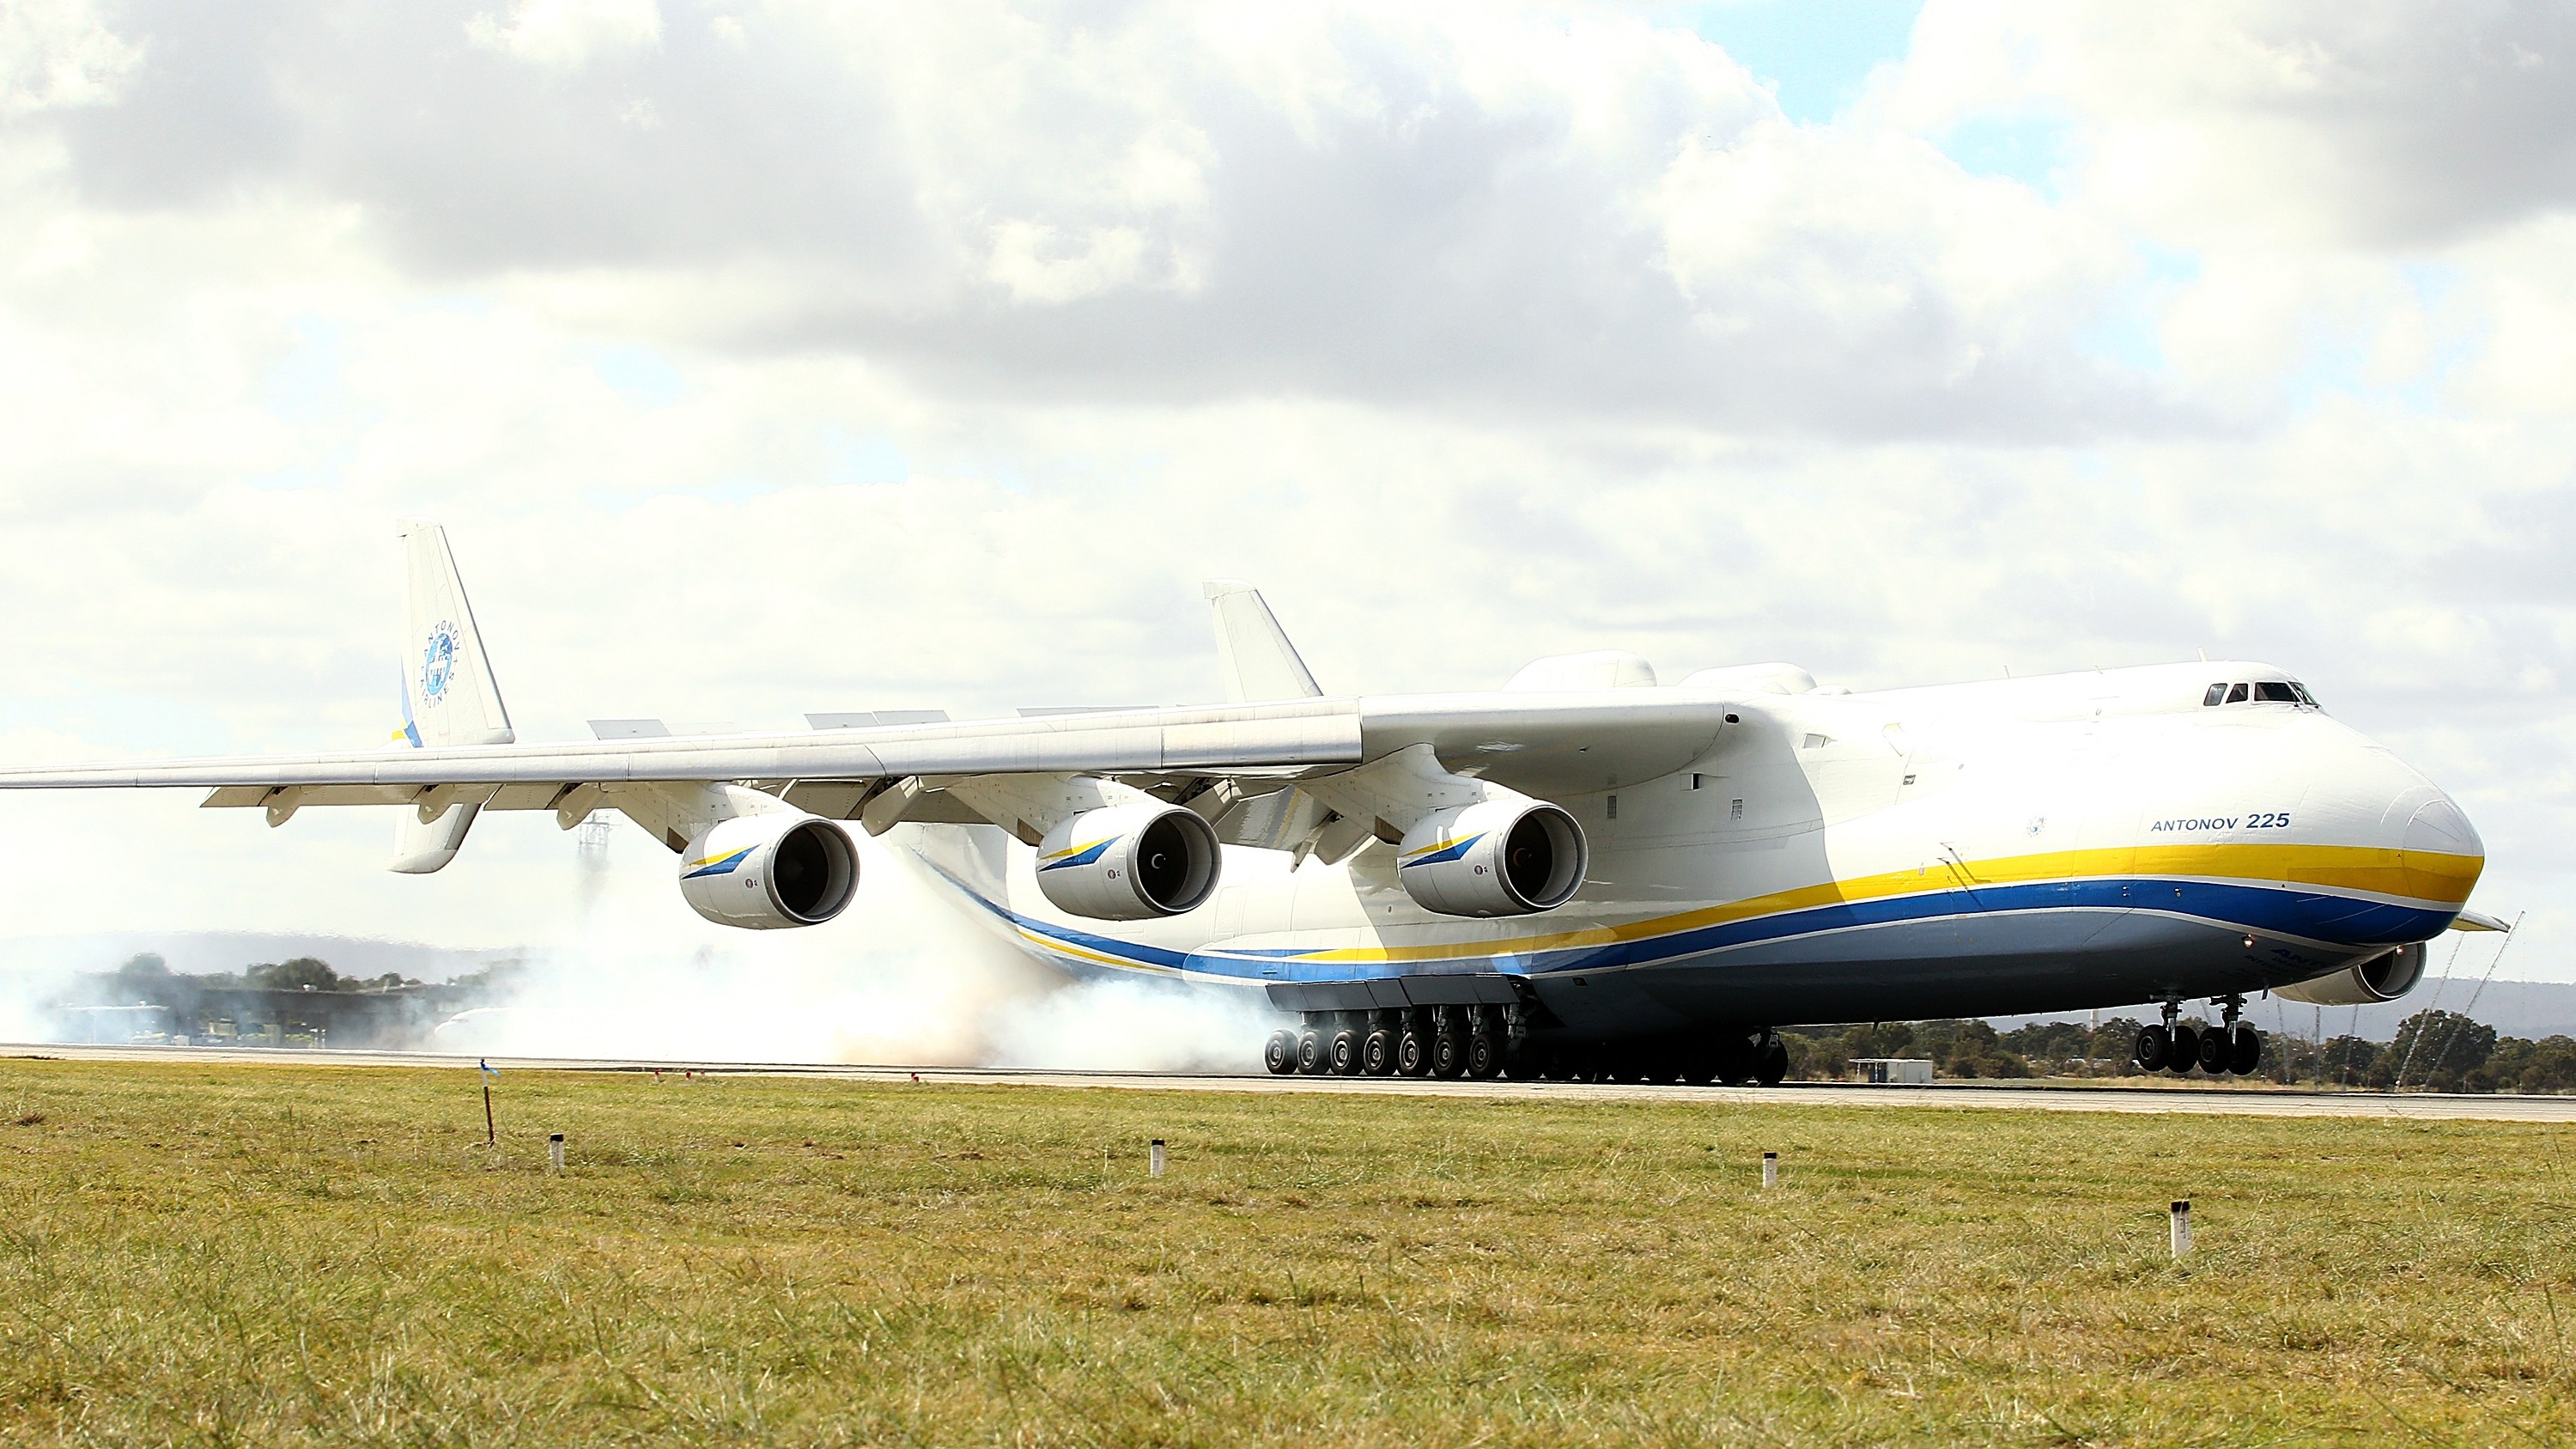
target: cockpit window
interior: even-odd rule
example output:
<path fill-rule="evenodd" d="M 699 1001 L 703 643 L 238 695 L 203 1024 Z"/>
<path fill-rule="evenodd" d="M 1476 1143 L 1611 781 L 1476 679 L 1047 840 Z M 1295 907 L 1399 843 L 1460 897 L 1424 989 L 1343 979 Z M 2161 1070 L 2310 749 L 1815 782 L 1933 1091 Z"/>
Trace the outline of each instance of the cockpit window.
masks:
<path fill-rule="evenodd" d="M 2222 682 L 2209 685 L 2203 701 L 2204 706 L 2216 706 L 2224 703 L 2228 692 L 2228 685 Z"/>
<path fill-rule="evenodd" d="M 2292 685 L 2285 681 L 2260 681 L 2255 685 L 2254 698 L 2259 702 L 2301 703 Z"/>
<path fill-rule="evenodd" d="M 2290 687 L 2298 697 L 2299 702 L 2310 708 L 2322 710 L 2322 708 L 2310 691 L 2306 689 L 2304 685 L 2296 681 L 2291 681 Z"/>
<path fill-rule="evenodd" d="M 2249 697 L 2249 685 L 2240 682 L 2233 685 L 2227 697 L 2227 703 L 2245 702 Z"/>

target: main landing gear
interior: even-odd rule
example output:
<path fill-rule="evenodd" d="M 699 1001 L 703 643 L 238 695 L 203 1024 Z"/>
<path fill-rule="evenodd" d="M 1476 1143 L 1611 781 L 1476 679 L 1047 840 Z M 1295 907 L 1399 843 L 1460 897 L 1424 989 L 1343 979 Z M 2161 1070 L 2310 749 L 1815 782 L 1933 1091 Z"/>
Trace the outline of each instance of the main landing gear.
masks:
<path fill-rule="evenodd" d="M 2262 1038 L 2257 1030 L 2241 1022 L 2244 998 L 2234 994 L 2211 1001 L 2222 1008 L 2222 1025 L 2197 1029 L 2179 1021 L 2179 1000 L 2165 1001 L 2162 1024 L 2143 1027 L 2138 1035 L 2132 1058 L 2143 1071 L 2169 1070 L 2180 1076 L 2197 1067 L 2211 1075 L 2251 1075 L 2261 1068 Z"/>
<path fill-rule="evenodd" d="M 1304 1013 L 1303 1029 L 1276 1031 L 1264 1046 L 1265 1067 L 1274 1074 L 1465 1077 L 1530 1076 L 1517 1068 L 1515 1007 L 1484 1005 Z"/>
<path fill-rule="evenodd" d="M 1769 1031 L 1725 1032 L 1686 1042 L 1659 1041 L 1555 1045 L 1532 1039 L 1521 1008 L 1512 1004 L 1305 1012 L 1301 1028 L 1275 1031 L 1264 1046 L 1264 1064 L 1273 1074 L 1394 1076 L 1479 1079 L 1506 1078 L 1607 1082 L 1777 1085 L 1789 1072 L 1787 1043 Z"/>

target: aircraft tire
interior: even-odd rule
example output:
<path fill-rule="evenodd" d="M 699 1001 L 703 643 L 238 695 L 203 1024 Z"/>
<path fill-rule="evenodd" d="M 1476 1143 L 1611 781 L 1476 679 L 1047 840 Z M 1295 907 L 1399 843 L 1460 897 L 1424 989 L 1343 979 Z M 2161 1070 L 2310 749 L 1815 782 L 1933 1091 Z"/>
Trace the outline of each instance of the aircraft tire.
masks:
<path fill-rule="evenodd" d="M 1510 1080 L 1536 1080 L 1541 1074 L 1541 1062 L 1538 1054 L 1524 1041 L 1517 1045 L 1506 1045 L 1502 1054 L 1502 1076 Z"/>
<path fill-rule="evenodd" d="M 2197 1057 L 2199 1064 L 2204 1071 L 2214 1076 L 2227 1074 L 2232 1068 L 2234 1053 L 2232 1034 L 2221 1028 L 2200 1033 Z"/>
<path fill-rule="evenodd" d="M 1328 1070 L 1331 1075 L 1350 1076 L 1360 1072 L 1362 1041 L 1359 1032 L 1349 1028 L 1343 1028 L 1334 1032 L 1328 1040 Z"/>
<path fill-rule="evenodd" d="M 1322 1075 L 1330 1067 L 1325 1040 L 1320 1032 L 1309 1029 L 1300 1033 L 1298 1041 L 1297 1066 L 1300 1075 Z"/>
<path fill-rule="evenodd" d="M 2170 1058 L 2171 1040 L 2167 1030 L 2160 1025 L 2147 1025 L 2139 1030 L 2133 1050 L 2133 1061 L 2143 1071 L 2150 1072 L 2161 1070 Z"/>
<path fill-rule="evenodd" d="M 1717 1069 L 1714 1059 L 1703 1053 L 1695 1053 L 1684 1058 L 1678 1074 L 1683 1082 L 1696 1086 L 1711 1085 L 1717 1078 Z"/>
<path fill-rule="evenodd" d="M 2200 1036 L 2197 1030 L 2187 1025 L 2177 1025 L 2171 1029 L 2171 1045 L 2166 1066 L 2177 1075 L 2186 1074 L 2198 1064 Z"/>
<path fill-rule="evenodd" d="M 1754 1076 L 1758 1065 L 1754 1048 L 1749 1038 L 1730 1033 L 1720 1040 L 1716 1047 L 1716 1075 L 1721 1082 L 1730 1087 L 1746 1085 Z"/>
<path fill-rule="evenodd" d="M 1274 1075 L 1290 1075 L 1297 1071 L 1297 1033 L 1283 1029 L 1272 1033 L 1265 1044 L 1263 1058 L 1266 1069 Z"/>
<path fill-rule="evenodd" d="M 1382 1027 L 1370 1032 L 1364 1041 L 1361 1052 L 1361 1070 L 1364 1075 L 1382 1077 L 1392 1074 L 1396 1067 L 1396 1043 L 1393 1034 Z"/>
<path fill-rule="evenodd" d="M 2230 1067 L 2236 1075 L 2247 1076 L 2255 1074 L 2261 1068 L 2263 1043 L 2260 1033 L 2254 1028 L 2239 1025 L 2233 1037 Z"/>
<path fill-rule="evenodd" d="M 1462 1076 L 1466 1063 L 1466 1044 L 1459 1032 L 1441 1031 L 1433 1037 L 1430 1054 L 1430 1071 L 1432 1076 L 1449 1080 Z"/>
<path fill-rule="evenodd" d="M 1756 1078 L 1763 1087 L 1776 1087 L 1787 1077 L 1790 1063 L 1786 1042 L 1774 1037 L 1761 1055 Z"/>
<path fill-rule="evenodd" d="M 1402 1033 L 1397 1046 L 1395 1069 L 1398 1075 L 1418 1078 L 1428 1074 L 1431 1066 L 1431 1044 L 1423 1033 L 1408 1025 Z"/>
<path fill-rule="evenodd" d="M 1490 1079 L 1499 1075 L 1503 1066 L 1501 1043 L 1491 1031 L 1480 1029 L 1470 1033 L 1466 1043 L 1464 1069 L 1468 1077 L 1478 1079 Z"/>

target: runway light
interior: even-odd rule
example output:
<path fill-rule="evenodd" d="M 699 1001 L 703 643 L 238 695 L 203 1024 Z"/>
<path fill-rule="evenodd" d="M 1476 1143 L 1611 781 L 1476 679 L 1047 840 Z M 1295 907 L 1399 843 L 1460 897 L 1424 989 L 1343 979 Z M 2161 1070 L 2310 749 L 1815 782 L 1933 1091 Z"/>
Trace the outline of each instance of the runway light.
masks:
<path fill-rule="evenodd" d="M 2170 1230 L 2171 1252 L 2174 1258 L 2179 1259 L 2191 1248 L 2190 1205 L 2189 1200 L 2176 1200 L 2171 1203 L 2170 1216 L 2171 1226 Z"/>
<path fill-rule="evenodd" d="M 1153 1139 L 1150 1144 L 1149 1161 L 1149 1175 L 1158 1178 L 1164 1175 L 1167 1162 L 1166 1145 L 1164 1139 Z"/>
<path fill-rule="evenodd" d="M 1765 1189 L 1777 1188 L 1778 1180 L 1778 1153 L 1766 1150 L 1762 1156 L 1762 1184 Z"/>
<path fill-rule="evenodd" d="M 557 1132 L 549 1135 L 549 1155 L 550 1171 L 556 1173 L 562 1172 L 565 1164 L 565 1137 L 563 1133 Z"/>

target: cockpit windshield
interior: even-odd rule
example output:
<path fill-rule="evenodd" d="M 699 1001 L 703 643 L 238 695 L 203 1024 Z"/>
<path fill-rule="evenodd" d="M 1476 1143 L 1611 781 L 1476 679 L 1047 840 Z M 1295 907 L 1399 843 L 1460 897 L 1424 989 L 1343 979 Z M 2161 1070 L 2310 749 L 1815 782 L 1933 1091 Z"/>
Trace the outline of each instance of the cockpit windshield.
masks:
<path fill-rule="evenodd" d="M 2297 680 L 2222 681 L 2209 684 L 2202 701 L 2205 707 L 2246 703 L 2285 703 L 2312 709 L 2322 709 L 2313 695 Z"/>

